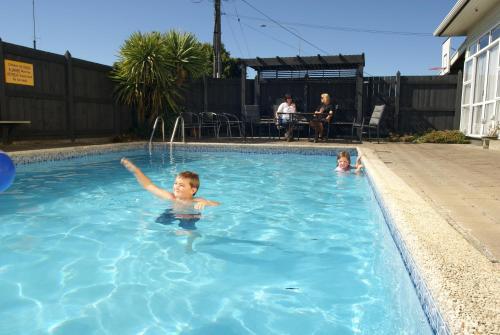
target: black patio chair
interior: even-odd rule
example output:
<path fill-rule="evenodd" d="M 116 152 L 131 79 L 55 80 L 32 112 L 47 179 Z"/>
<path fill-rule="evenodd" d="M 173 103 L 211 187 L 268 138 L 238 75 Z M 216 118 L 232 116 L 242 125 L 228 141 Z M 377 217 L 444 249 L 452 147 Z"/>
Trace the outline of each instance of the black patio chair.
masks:
<path fill-rule="evenodd" d="M 226 128 L 226 136 L 232 138 L 232 128 L 238 129 L 239 137 L 243 137 L 243 123 L 236 115 L 227 113 L 220 113 L 222 114 L 218 114 L 219 118 L 219 136 L 220 134 L 220 129 L 225 126 Z"/>
<path fill-rule="evenodd" d="M 376 129 L 377 137 L 377 143 L 380 143 L 380 133 L 379 135 L 380 127 L 380 122 L 383 116 L 386 106 L 387 105 L 375 105 L 368 124 L 364 124 L 364 119 L 362 119 L 361 123 L 354 121 L 352 128 L 352 136 L 354 139 L 355 130 L 359 135 L 359 141 L 362 142 L 362 138 L 365 127 L 368 131 L 368 137 L 371 142 L 371 129 Z"/>
<path fill-rule="evenodd" d="M 271 127 L 274 127 L 277 121 L 273 118 L 261 118 L 260 109 L 260 105 L 245 105 L 243 113 L 244 118 L 244 122 L 250 124 L 251 132 L 251 136 L 254 137 L 254 131 L 253 129 L 255 125 L 257 128 L 257 132 L 259 135 L 260 126 L 265 125 L 268 129 L 268 135 L 271 139 Z"/>
<path fill-rule="evenodd" d="M 217 139 L 219 136 L 219 132 L 220 122 L 218 114 L 211 112 L 203 112 L 199 114 L 200 121 L 199 126 L 199 136 L 201 137 L 203 128 L 204 129 L 213 130 L 214 134 L 214 135 Z"/>

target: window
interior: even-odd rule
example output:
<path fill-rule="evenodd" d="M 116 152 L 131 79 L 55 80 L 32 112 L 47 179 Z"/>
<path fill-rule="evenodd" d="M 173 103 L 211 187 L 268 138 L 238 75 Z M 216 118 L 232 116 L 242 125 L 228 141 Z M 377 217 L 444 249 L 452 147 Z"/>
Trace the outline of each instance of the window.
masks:
<path fill-rule="evenodd" d="M 486 75 L 486 57 L 487 53 L 483 51 L 477 58 L 475 78 L 474 99 L 474 103 L 478 103 L 484 101 L 484 87 Z"/>
<path fill-rule="evenodd" d="M 462 107 L 461 111 L 460 124 L 460 130 L 464 133 L 468 133 L 469 124 L 468 121 L 469 121 L 468 119 L 470 111 L 470 107 Z"/>
<path fill-rule="evenodd" d="M 489 42 L 489 33 L 487 33 L 479 39 L 479 50 L 480 50 L 487 46 Z"/>
<path fill-rule="evenodd" d="M 491 100 L 495 98 L 495 81 L 497 73 L 497 69 L 498 49 L 499 49 L 498 45 L 496 45 L 492 48 L 490 48 L 489 52 L 488 71 L 487 78 L 486 99 L 484 100 Z"/>
<path fill-rule="evenodd" d="M 475 52 L 476 54 L 477 48 L 477 42 L 473 43 L 473 44 L 469 46 L 468 50 L 469 54 L 469 56 L 472 56 Z"/>
<path fill-rule="evenodd" d="M 491 32 L 491 42 L 493 43 L 496 39 L 500 38 L 500 25 L 497 25 Z"/>
<path fill-rule="evenodd" d="M 471 80 L 472 74 L 472 59 L 471 59 L 465 63 L 464 72 L 465 70 L 464 77 L 464 82 Z"/>

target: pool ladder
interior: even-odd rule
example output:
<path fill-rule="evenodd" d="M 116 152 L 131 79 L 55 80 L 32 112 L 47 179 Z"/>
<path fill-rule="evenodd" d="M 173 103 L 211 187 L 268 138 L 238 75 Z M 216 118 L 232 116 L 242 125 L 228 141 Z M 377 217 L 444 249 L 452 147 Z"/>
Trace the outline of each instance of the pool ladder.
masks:
<path fill-rule="evenodd" d="M 149 142 L 149 151 L 151 155 L 152 149 L 152 142 L 155 132 L 158 122 L 159 121 L 161 120 L 162 130 L 162 139 L 164 143 L 165 141 L 165 127 L 163 118 L 160 116 L 158 116 L 155 120 Z"/>
<path fill-rule="evenodd" d="M 170 143 L 173 143 L 177 129 L 179 125 L 179 120 L 181 123 L 181 130 L 182 142 L 185 142 L 185 124 L 184 119 L 181 114 L 176 119 L 173 130 L 170 140 Z"/>

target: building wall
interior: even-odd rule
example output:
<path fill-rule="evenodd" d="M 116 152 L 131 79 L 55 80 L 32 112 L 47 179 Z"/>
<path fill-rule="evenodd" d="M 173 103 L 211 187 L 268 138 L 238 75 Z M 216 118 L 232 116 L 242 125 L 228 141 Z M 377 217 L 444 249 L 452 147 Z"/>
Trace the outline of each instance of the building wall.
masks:
<path fill-rule="evenodd" d="M 499 81 L 500 65 L 500 38 L 491 35 L 496 31 L 497 35 L 500 25 L 500 4 L 491 13 L 487 15 L 473 27 L 463 45 L 466 49 L 463 76 L 463 83 L 461 107 L 460 129 L 467 135 L 474 137 L 479 137 L 489 135 L 495 127 L 500 127 L 500 85 Z M 488 40 L 486 46 L 480 47 L 480 41 L 484 41 L 485 34 L 489 34 Z"/>

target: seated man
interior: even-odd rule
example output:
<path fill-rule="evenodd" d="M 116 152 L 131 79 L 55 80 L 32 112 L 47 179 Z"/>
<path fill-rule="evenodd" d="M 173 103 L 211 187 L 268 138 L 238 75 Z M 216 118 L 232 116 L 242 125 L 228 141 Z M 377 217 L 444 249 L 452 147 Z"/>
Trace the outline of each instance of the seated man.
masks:
<path fill-rule="evenodd" d="M 310 121 L 310 127 L 314 129 L 315 133 L 314 142 L 317 143 L 318 139 L 323 140 L 324 123 L 329 123 L 333 117 L 334 109 L 330 102 L 330 97 L 328 93 L 322 93 L 321 96 L 321 104 L 314 113 L 314 119 Z"/>
<path fill-rule="evenodd" d="M 280 104 L 276 112 L 276 118 L 278 126 L 288 129 L 285 134 L 285 139 L 288 141 L 293 141 L 293 118 L 291 114 L 296 113 L 296 106 L 290 94 L 284 94 L 284 102 Z"/>

